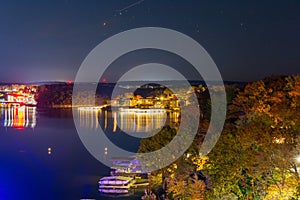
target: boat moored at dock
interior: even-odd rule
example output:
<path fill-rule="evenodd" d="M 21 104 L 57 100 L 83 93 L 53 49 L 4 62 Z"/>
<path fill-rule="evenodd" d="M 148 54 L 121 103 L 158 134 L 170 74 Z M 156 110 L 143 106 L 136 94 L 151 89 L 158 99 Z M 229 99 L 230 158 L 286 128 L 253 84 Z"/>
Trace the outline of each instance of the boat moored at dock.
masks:
<path fill-rule="evenodd" d="M 106 176 L 108 177 L 104 177 L 99 180 L 99 191 L 100 193 L 109 194 L 125 194 L 129 193 L 130 188 L 132 187 L 135 182 L 134 178 L 122 176 Z"/>

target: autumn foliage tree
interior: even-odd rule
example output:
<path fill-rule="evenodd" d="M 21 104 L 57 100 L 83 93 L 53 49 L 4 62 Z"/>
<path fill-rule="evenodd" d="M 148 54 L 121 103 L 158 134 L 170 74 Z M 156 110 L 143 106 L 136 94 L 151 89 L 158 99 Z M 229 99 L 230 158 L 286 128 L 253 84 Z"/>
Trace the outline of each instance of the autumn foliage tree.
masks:
<path fill-rule="evenodd" d="M 206 170 L 210 175 L 214 184 L 214 188 L 210 195 L 215 199 L 220 198 L 220 199 L 231 194 L 230 198 L 245 199 L 295 199 L 299 198 L 299 192 L 296 187 L 300 184 L 297 164 L 295 157 L 299 155 L 300 111 L 300 75 L 284 77 L 270 77 L 263 80 L 247 84 L 243 90 L 234 98 L 229 108 L 228 121 L 219 142 L 209 156 L 209 160 Z"/>

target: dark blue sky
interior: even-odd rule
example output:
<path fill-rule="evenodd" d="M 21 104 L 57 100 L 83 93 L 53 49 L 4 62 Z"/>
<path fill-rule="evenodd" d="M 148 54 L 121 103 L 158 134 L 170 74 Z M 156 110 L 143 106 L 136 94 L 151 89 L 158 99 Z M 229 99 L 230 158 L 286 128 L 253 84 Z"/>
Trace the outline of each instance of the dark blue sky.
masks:
<path fill-rule="evenodd" d="M 82 61 L 91 50 L 103 40 L 121 31 L 133 28 L 150 26 L 170 28 L 184 33 L 195 39 L 207 50 L 218 66 L 224 80 L 250 81 L 260 79 L 269 75 L 300 73 L 300 1 L 278 1 L 274 0 L 266 1 L 236 1 L 166 0 L 146 0 L 125 10 L 121 14 L 117 11 L 138 1 L 136 0 L 108 0 L 104 1 L 94 0 L 81 1 L 55 0 L 48 1 L 38 0 L 34 1 L 2 0 L 0 4 L 0 82 L 15 81 L 68 80 L 74 80 L 76 73 Z M 117 63 L 120 69 L 124 66 L 132 65 L 149 60 L 149 52 L 139 53 L 132 59 L 121 59 Z M 169 55 L 161 56 L 159 52 L 151 52 L 150 57 L 157 58 L 159 62 L 173 64 L 165 60 L 176 61 Z M 114 70 L 107 74 L 107 81 L 114 81 Z"/>

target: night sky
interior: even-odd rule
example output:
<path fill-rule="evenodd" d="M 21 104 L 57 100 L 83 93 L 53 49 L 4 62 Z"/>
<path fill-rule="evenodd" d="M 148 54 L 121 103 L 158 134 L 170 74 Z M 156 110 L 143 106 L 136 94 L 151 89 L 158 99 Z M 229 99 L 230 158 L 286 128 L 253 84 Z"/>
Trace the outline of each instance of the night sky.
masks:
<path fill-rule="evenodd" d="M 81 1 L 63 0 L 59 1 L 55 0 L 48 1 L 40 0 L 32 1 L 0 0 L 0 82 L 24 82 L 58 80 L 73 80 L 80 65 L 89 52 L 102 41 L 111 36 L 125 30 L 141 27 L 163 27 L 179 31 L 191 37 L 200 43 L 209 53 L 217 65 L 224 80 L 239 81 L 254 81 L 270 75 L 284 75 L 300 73 L 300 1 L 279 1 L 275 0 L 265 1 L 243 1 L 239 0 L 227 1 L 175 0 L 108 0 L 104 1 L 94 0 Z M 113 63 L 116 67 L 105 75 L 108 82 L 114 82 L 115 72 L 124 70 L 129 66 L 143 63 L 157 59 L 161 63 L 186 67 L 184 62 L 162 52 L 157 51 L 153 52 L 136 52 Z"/>

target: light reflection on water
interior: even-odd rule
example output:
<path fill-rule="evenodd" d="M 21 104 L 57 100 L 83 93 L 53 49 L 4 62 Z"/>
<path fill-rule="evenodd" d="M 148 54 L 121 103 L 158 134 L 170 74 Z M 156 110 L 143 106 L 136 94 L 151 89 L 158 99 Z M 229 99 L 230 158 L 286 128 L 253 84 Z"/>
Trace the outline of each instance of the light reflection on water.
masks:
<path fill-rule="evenodd" d="M 34 128 L 36 125 L 36 107 L 20 106 L 16 106 L 12 105 L 8 107 L 1 107 L 0 113 L 1 119 L 1 126 L 5 127 L 20 128 Z"/>
<path fill-rule="evenodd" d="M 109 175 L 109 169 L 91 156 L 81 142 L 74 125 L 72 117 L 72 110 L 64 109 L 42 109 L 36 110 L 36 107 L 16 106 L 14 107 L 0 107 L 1 124 L 0 135 L 0 155 L 2 156 L 0 168 L 0 175 L 5 183 L 4 187 L 0 182 L 0 199 L 7 195 L 13 199 L 28 199 L 34 194 L 40 197 L 39 199 L 70 199 L 91 198 L 108 200 L 113 198 L 102 197 L 98 191 L 98 181 L 100 177 Z M 158 127 L 162 124 L 155 121 L 165 116 L 158 114 L 140 114 L 140 120 L 137 119 L 137 115 L 130 113 L 122 114 L 123 118 L 127 118 L 135 119 L 135 125 L 130 120 L 121 120 L 121 113 L 111 111 L 107 109 L 102 109 L 98 111 L 84 111 L 80 113 L 80 120 L 81 126 L 94 129 L 101 128 L 105 129 L 107 136 L 118 146 L 132 152 L 136 152 L 139 146 L 139 138 L 135 138 L 123 133 L 120 127 L 124 129 L 127 127 L 132 130 L 136 125 L 136 131 L 142 131 L 146 129 L 145 123 L 148 121 L 154 122 L 153 127 Z M 175 124 L 178 120 L 179 112 L 167 112 L 166 124 Z M 25 183 L 18 189 L 18 193 L 13 192 L 15 182 Z M 125 199 L 135 200 L 140 199 L 140 194 L 138 193 Z M 104 148 L 103 153 L 109 156 L 110 149 Z"/>
<path fill-rule="evenodd" d="M 118 128 L 125 132 L 138 133 L 142 133 L 149 132 L 153 130 L 161 129 L 165 125 L 169 125 L 172 127 L 178 125 L 179 119 L 179 111 L 165 111 L 163 110 L 154 112 L 150 112 L 150 110 L 137 109 L 133 109 L 114 111 L 109 111 L 106 109 L 100 109 L 98 110 L 78 110 L 79 114 L 80 128 L 96 129 L 100 126 L 104 131 L 117 132 Z M 113 126 L 108 126 L 108 120 L 112 120 Z"/>

